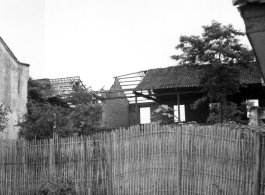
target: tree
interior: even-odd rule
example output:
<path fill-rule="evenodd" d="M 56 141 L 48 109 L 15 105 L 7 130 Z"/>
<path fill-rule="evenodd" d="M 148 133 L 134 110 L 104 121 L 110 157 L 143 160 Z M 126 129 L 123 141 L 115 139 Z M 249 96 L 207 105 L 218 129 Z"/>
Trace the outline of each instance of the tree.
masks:
<path fill-rule="evenodd" d="M 172 59 L 177 60 L 180 65 L 208 65 L 201 73 L 200 84 L 203 86 L 202 89 L 204 96 L 196 100 L 192 106 L 195 109 L 204 102 L 219 102 L 219 109 L 217 115 L 218 121 L 221 122 L 232 119 L 231 112 L 231 107 L 237 110 L 237 106 L 232 103 L 227 101 L 227 96 L 238 92 L 243 85 L 240 83 L 239 76 L 239 66 L 236 65 L 248 66 L 248 63 L 256 60 L 253 53 L 246 45 L 241 44 L 238 37 L 246 35 L 242 32 L 235 29 L 231 24 L 227 25 L 223 25 L 215 21 L 213 21 L 211 25 L 202 27 L 203 31 L 202 36 L 180 36 L 180 42 L 176 47 L 177 50 L 181 50 L 181 54 L 171 56 Z M 234 110 L 233 113 L 241 113 Z"/>
<path fill-rule="evenodd" d="M 0 132 L 4 131 L 7 126 L 8 122 L 8 118 L 7 117 L 10 112 L 11 114 L 11 110 L 9 108 L 5 108 L 3 104 L 1 104 L 0 107 Z"/>
<path fill-rule="evenodd" d="M 53 97 L 54 91 L 53 93 L 52 87 L 48 80 L 46 82 L 29 79 L 28 84 L 28 105 L 27 103 L 28 113 L 24 116 L 24 120 L 17 125 L 20 127 L 19 136 L 29 140 L 49 138 L 55 133 L 62 137 L 66 137 L 78 134 L 78 135 L 89 134 L 99 130 L 101 130 L 100 124 L 101 110 L 101 106 L 93 97 L 93 90 L 80 90 L 74 92 L 64 99 Z"/>
<path fill-rule="evenodd" d="M 99 130 L 102 130 L 100 122 L 101 120 L 101 115 L 102 111 L 101 108 L 102 108 L 97 99 L 94 98 L 94 92 L 90 89 L 86 90 L 80 90 L 73 93 L 68 97 L 66 101 L 71 105 L 72 105 L 70 116 L 73 128 L 76 129 L 76 133 L 80 135 L 88 134 L 93 133 Z"/>

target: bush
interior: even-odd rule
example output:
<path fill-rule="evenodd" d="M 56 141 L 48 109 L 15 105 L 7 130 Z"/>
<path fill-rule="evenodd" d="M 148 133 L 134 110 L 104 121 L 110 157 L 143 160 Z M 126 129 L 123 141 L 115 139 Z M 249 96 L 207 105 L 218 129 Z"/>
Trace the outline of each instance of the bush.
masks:
<path fill-rule="evenodd" d="M 7 126 L 8 122 L 8 118 L 7 117 L 10 112 L 11 114 L 11 109 L 9 108 L 5 108 L 3 104 L 1 104 L 0 107 L 0 132 L 3 131 L 4 131 L 4 130 Z"/>
<path fill-rule="evenodd" d="M 55 176 L 49 181 L 42 184 L 38 191 L 38 195 L 76 195 L 75 185 L 74 184 L 73 179 L 69 178 L 66 179 L 60 176 Z"/>

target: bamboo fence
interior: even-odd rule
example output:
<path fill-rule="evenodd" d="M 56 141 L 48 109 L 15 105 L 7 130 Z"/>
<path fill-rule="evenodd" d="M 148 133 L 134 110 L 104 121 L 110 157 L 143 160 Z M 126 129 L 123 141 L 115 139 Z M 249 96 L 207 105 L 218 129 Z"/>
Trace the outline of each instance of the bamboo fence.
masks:
<path fill-rule="evenodd" d="M 0 142 L 0 195 L 29 195 L 37 194 L 38 189 L 56 176 L 63 178 L 70 178 L 74 183 L 78 195 L 114 195 L 149 194 L 162 195 L 166 194 L 195 195 L 227 194 L 231 195 L 244 194 L 248 195 L 265 194 L 265 138 L 262 134 L 253 132 L 249 129 L 235 129 L 228 125 L 201 126 L 197 125 L 170 126 L 144 125 L 143 127 L 135 126 L 125 129 L 120 129 L 109 132 L 104 132 L 88 136 L 64 138 L 59 138 L 56 134 L 52 139 L 28 141 L 18 140 Z"/>

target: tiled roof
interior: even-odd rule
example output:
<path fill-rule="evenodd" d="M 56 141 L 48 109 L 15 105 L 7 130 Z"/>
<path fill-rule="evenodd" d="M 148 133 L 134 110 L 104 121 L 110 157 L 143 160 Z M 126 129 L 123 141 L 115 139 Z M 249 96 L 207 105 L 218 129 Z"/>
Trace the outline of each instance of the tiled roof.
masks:
<path fill-rule="evenodd" d="M 172 88 L 195 87 L 200 87 L 200 78 L 201 72 L 209 67 L 209 65 L 197 65 L 193 66 L 189 65 L 183 65 L 181 66 L 175 66 L 164 68 L 151 69 L 147 71 L 147 73 L 143 79 L 135 89 L 136 91 L 143 90 L 155 89 Z M 248 64 L 249 68 L 240 67 L 240 83 L 250 84 L 261 83 L 261 74 L 257 64 Z"/>

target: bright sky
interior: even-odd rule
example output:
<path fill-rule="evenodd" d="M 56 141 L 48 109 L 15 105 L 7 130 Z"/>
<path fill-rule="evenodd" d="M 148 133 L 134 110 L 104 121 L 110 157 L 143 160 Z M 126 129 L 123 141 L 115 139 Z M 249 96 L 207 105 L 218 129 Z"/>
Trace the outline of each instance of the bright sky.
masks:
<path fill-rule="evenodd" d="M 181 35 L 200 35 L 202 31 L 201 26 L 210 24 L 213 19 L 224 24 L 232 24 L 238 29 L 245 31 L 243 21 L 236 7 L 232 6 L 232 0 L 115 0 L 1 0 L 0 11 L 0 35 L 13 52 L 20 62 L 30 64 L 30 75 L 34 78 L 56 78 L 76 76 L 80 76 L 85 85 L 90 86 L 95 90 L 99 90 L 104 84 L 106 90 L 113 84 L 113 75 L 117 76 L 125 74 L 154 68 L 172 66 L 177 63 L 169 57 L 176 53 L 175 47 Z M 247 37 L 243 42 L 248 44 Z"/>

